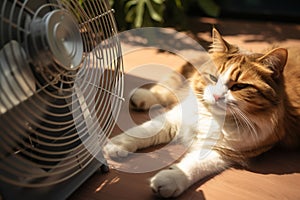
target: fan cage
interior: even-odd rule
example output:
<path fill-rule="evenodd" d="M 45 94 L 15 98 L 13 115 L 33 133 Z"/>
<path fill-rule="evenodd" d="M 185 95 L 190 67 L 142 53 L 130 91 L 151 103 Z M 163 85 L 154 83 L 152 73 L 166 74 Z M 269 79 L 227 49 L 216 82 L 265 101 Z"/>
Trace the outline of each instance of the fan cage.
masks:
<path fill-rule="evenodd" d="M 41 187 L 56 184 L 71 178 L 89 165 L 101 152 L 102 147 L 113 128 L 123 100 L 123 67 L 120 43 L 117 36 L 117 30 L 112 10 L 107 1 L 95 0 L 87 0 L 83 1 L 73 0 L 49 1 L 19 0 L 11 1 L 5 0 L 0 3 L 0 55 L 1 59 L 0 74 L 0 142 L 0 180 L 15 185 L 25 187 Z M 61 22 L 60 26 L 72 24 L 68 27 L 58 28 Z M 58 31 L 49 33 L 54 27 Z M 54 18 L 54 23 L 53 27 L 50 23 Z M 65 55 L 62 59 L 59 54 Z M 53 44 L 58 46 L 51 48 Z"/>

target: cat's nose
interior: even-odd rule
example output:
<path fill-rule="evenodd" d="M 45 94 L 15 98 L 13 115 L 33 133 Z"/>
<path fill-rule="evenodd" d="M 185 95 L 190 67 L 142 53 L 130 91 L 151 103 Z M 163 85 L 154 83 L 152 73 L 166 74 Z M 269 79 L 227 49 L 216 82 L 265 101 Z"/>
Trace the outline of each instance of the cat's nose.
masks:
<path fill-rule="evenodd" d="M 213 94 L 213 95 L 215 102 L 220 101 L 225 99 L 224 95 Z"/>
<path fill-rule="evenodd" d="M 215 100 L 216 101 L 217 101 L 222 97 L 219 95 L 213 94 L 213 96 Z"/>

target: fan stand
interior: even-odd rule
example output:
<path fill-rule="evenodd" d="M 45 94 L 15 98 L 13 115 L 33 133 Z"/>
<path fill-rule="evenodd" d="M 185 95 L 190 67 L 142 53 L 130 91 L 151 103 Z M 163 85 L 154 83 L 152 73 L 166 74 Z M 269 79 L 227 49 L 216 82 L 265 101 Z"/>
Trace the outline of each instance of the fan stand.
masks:
<path fill-rule="evenodd" d="M 28 200 L 38 199 L 49 200 L 65 200 L 69 196 L 82 184 L 92 175 L 95 173 L 107 173 L 109 170 L 108 166 L 99 162 L 97 159 L 93 159 L 89 165 L 85 169 L 81 171 L 76 175 L 66 181 L 50 186 L 46 187 L 32 188 L 25 188 L 17 187 L 14 185 L 3 182 L 0 181 L 0 200 L 8 200 L 12 199 L 19 200 L 17 199 Z M 5 193 L 1 192 L 5 190 Z"/>

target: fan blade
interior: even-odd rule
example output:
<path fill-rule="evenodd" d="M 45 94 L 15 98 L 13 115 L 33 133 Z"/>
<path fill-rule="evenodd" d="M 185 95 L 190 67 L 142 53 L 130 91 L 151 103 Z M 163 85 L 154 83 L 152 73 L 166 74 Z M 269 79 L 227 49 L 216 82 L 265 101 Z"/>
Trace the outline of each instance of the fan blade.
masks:
<path fill-rule="evenodd" d="M 26 55 L 24 50 L 18 42 L 12 40 L 3 47 L 0 51 L 0 114 L 4 113 L 8 110 L 29 98 L 29 97 L 33 95 L 36 89 L 34 76 L 26 60 Z"/>

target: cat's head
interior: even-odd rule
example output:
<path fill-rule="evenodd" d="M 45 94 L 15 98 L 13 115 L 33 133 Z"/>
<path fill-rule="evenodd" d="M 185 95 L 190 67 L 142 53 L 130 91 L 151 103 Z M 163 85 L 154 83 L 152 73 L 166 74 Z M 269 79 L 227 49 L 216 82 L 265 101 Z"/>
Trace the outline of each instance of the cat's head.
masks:
<path fill-rule="evenodd" d="M 212 108 L 212 112 L 218 113 L 219 110 L 221 114 L 225 110 L 226 115 L 236 115 L 236 111 L 243 115 L 252 116 L 254 117 L 264 113 L 267 113 L 276 109 L 282 100 L 283 90 L 283 79 L 282 75 L 287 59 L 287 50 L 282 48 L 277 48 L 265 53 L 255 53 L 242 50 L 238 47 L 229 43 L 223 39 L 219 32 L 214 28 L 212 32 L 212 44 L 210 50 L 210 52 L 215 69 L 205 72 L 203 75 L 206 81 L 205 87 L 203 93 L 203 100 Z"/>

